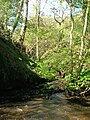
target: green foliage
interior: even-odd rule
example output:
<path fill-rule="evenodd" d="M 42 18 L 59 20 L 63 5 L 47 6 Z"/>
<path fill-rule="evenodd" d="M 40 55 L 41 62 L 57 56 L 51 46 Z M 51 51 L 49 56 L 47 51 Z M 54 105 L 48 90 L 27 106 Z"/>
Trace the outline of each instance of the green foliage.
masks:
<path fill-rule="evenodd" d="M 42 59 L 38 62 L 37 63 L 38 66 L 36 68 L 36 72 L 41 76 L 50 80 L 54 80 L 61 79 L 57 76 L 58 72 L 57 71 L 59 70 L 65 73 L 67 78 L 68 74 L 68 73 L 70 69 L 70 65 L 68 55 L 70 53 L 67 54 L 68 49 L 66 48 L 67 44 L 67 41 L 65 44 L 65 41 L 63 42 L 64 41 L 60 42 L 60 46 L 58 48 L 51 52 L 46 55 L 45 58 Z"/>
<path fill-rule="evenodd" d="M 17 49 L 15 47 L 9 39 L 7 41 L 5 38 L 5 35 L 3 35 L 4 37 L 1 37 L 0 35 L 0 89 L 18 89 L 30 87 L 30 88 L 35 87 L 37 83 L 37 87 L 40 82 L 42 82 L 40 83 L 44 82 L 38 75 L 31 71 L 32 68 L 36 67 L 36 63 L 35 63 L 31 60 L 28 58 L 28 56 L 22 53 Z"/>
<path fill-rule="evenodd" d="M 11 29 L 16 16 L 17 9 L 19 0 L 13 0 L 15 1 L 11 0 L 7 1 L 9 0 L 0 0 L 0 9 L 1 7 L 0 11 L 1 15 L 0 13 L 0 28 L 2 25 L 3 29 L 7 29 L 10 28 Z"/>
<path fill-rule="evenodd" d="M 83 69 L 80 75 L 80 81 L 77 82 L 83 82 L 83 85 L 87 86 L 85 87 L 90 87 L 90 69 L 87 70 Z"/>
<path fill-rule="evenodd" d="M 10 41 L 11 40 L 10 35 L 10 31 L 6 29 L 7 30 L 4 30 L 0 28 L 0 37 L 4 38 L 2 39 L 6 38 L 4 39 Z"/>
<path fill-rule="evenodd" d="M 90 88 L 90 69 L 86 70 L 84 68 L 80 74 L 80 77 L 77 81 L 77 77 L 76 79 L 74 78 L 69 82 L 68 83 L 67 88 L 71 95 L 73 91 L 74 93 L 73 94 L 81 96 L 79 95 L 82 95 L 83 92 L 85 96 L 85 94 L 89 94 L 87 93 Z"/>
<path fill-rule="evenodd" d="M 9 36 L 10 38 L 9 32 L 7 32 L 8 28 L 5 27 L 11 25 L 12 27 L 12 24 L 15 18 L 17 7 L 19 1 L 10 1 L 6 0 L 2 1 L 2 0 L 0 2 L 1 11 L 0 20 L 0 25 L 1 31 L 0 29 L 0 34 L 4 39 L 5 37 L 4 43 L 11 45 L 9 48 L 6 44 L 4 48 L 8 50 L 5 55 L 4 50 L 3 51 L 3 55 L 1 52 L 0 57 L 3 61 L 1 65 L 2 69 L 1 71 L 4 77 L 8 79 L 9 81 L 8 75 L 6 74 L 10 74 L 10 70 L 12 74 L 16 71 L 17 71 L 17 75 L 22 79 L 26 79 L 25 80 L 29 79 L 29 75 L 31 80 L 33 78 L 30 76 L 34 76 L 32 72 L 28 72 L 32 69 L 40 76 L 47 79 L 52 80 L 50 81 L 54 80 L 61 79 L 57 77 L 57 70 L 63 71 L 65 74 L 65 80 L 67 80 L 68 81 L 67 88 L 71 93 L 73 92 L 79 95 L 87 89 L 90 88 L 90 68 L 89 70 L 90 65 L 89 58 L 90 54 L 89 47 L 90 46 L 89 39 L 89 19 L 88 21 L 88 25 L 87 32 L 85 38 L 85 48 L 86 50 L 83 57 L 82 68 L 81 72 L 79 73 L 78 74 L 79 68 L 79 63 L 82 61 L 79 61 L 79 56 L 81 44 L 81 39 L 83 28 L 83 24 L 81 23 L 84 23 L 82 19 L 82 13 L 79 14 L 73 13 L 74 21 L 73 42 L 72 52 L 73 54 L 72 58 L 73 62 L 72 67 L 73 65 L 73 75 L 71 78 L 70 73 L 71 69 L 70 46 L 70 21 L 69 16 L 65 19 L 61 26 L 60 26 L 56 23 L 52 17 L 48 16 L 41 15 L 40 18 L 40 23 L 38 31 L 38 35 L 39 43 L 38 41 L 39 47 L 39 56 L 40 60 L 35 62 L 31 61 L 36 59 L 36 42 L 37 28 L 36 30 L 37 22 L 36 17 L 31 17 L 28 21 L 25 37 L 24 44 L 25 48 L 29 48 L 28 57 L 26 54 L 24 49 L 23 53 L 16 50 L 14 51 L 15 48 L 13 47 L 11 42 L 7 43 L 6 42 L 6 38 L 8 42 Z M 73 4 L 75 8 L 82 8 L 83 5 L 82 0 L 75 0 Z M 14 41 L 16 42 L 20 32 L 20 24 L 19 24 L 13 36 Z M 45 88 L 49 88 L 51 89 L 55 86 L 50 86 L 46 85 Z M 63 0 L 59 0 L 60 1 L 60 5 L 62 5 Z M 71 0 L 65 0 L 69 3 L 71 3 Z M 16 73 L 13 77 L 16 79 Z M 86 8 L 84 8 L 84 16 L 85 12 Z M 6 54 L 10 54 L 8 58 Z M 13 69 L 13 71 L 11 67 L 8 67 L 12 65 Z M 15 58 L 15 63 L 13 63 L 13 62 Z M 80 10 L 80 12 L 83 12 L 83 11 Z M 77 12 L 78 10 L 74 11 Z M 17 49 L 20 50 L 20 48 Z M 3 27 L 3 32 L 2 30 Z M 3 68 L 5 67 L 6 69 Z M 58 4 L 58 0 L 57 1 Z"/>
<path fill-rule="evenodd" d="M 52 67 L 51 69 L 51 65 L 50 67 L 48 61 L 40 61 L 38 62 L 37 63 L 36 72 L 42 77 L 50 80 L 54 80 L 55 78 L 55 71 Z"/>
<path fill-rule="evenodd" d="M 67 3 L 69 4 L 73 3 L 73 6 L 77 8 L 81 8 L 82 6 L 82 0 L 73 0 L 75 1 L 70 0 L 66 0 Z"/>

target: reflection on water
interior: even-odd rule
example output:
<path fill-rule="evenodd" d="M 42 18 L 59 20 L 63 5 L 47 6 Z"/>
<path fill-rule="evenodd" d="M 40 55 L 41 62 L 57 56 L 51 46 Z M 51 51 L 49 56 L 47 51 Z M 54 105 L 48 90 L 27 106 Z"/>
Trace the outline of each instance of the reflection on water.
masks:
<path fill-rule="evenodd" d="M 30 101 L 19 103 L 15 103 L 1 104 L 0 107 L 0 120 L 90 120 L 90 107 L 80 106 L 81 105 L 71 103 L 71 104 L 66 100 L 64 98 L 61 94 L 58 93 L 56 94 L 52 96 L 51 96 L 49 100 L 42 99 L 40 98 L 34 99 Z"/>

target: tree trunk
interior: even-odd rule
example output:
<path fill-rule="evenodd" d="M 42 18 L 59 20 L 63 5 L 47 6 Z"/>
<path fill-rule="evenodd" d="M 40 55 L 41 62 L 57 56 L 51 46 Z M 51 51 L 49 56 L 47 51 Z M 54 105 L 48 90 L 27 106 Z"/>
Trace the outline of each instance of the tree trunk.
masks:
<path fill-rule="evenodd" d="M 14 32 L 16 27 L 17 27 L 18 21 L 20 17 L 21 11 L 23 4 L 23 0 L 21 0 L 19 3 L 19 5 L 16 16 L 16 19 L 13 25 L 12 31 L 11 32 L 11 36 Z"/>
<path fill-rule="evenodd" d="M 88 2 L 85 16 L 84 26 L 83 33 L 81 39 L 81 48 L 79 58 L 81 61 L 83 56 L 84 55 L 85 47 L 85 38 L 87 26 L 88 20 L 89 7 L 89 2 Z"/>
<path fill-rule="evenodd" d="M 40 19 L 40 10 L 41 0 L 36 0 L 36 19 L 37 17 L 36 21 L 37 19 L 36 30 L 37 30 L 36 37 L 36 59 L 39 59 L 39 31 Z"/>
<path fill-rule="evenodd" d="M 86 7 L 85 20 L 84 20 L 84 28 L 83 29 L 82 37 L 81 37 L 81 49 L 80 49 L 80 54 L 79 54 L 79 71 L 78 74 L 80 74 L 81 71 L 83 66 L 84 54 L 85 54 L 85 35 L 86 35 L 86 30 L 87 30 L 87 23 L 88 23 L 88 13 L 89 13 L 89 9 L 90 7 L 89 6 L 90 3 L 89 2 L 87 3 L 87 8 Z M 79 75 L 78 76 L 79 76 Z"/>
<path fill-rule="evenodd" d="M 88 5 L 89 3 L 89 7 L 88 20 L 87 26 L 88 38 L 88 47 L 90 50 L 90 0 L 87 2 L 89 2 Z"/>
<path fill-rule="evenodd" d="M 7 30 L 7 14 L 5 13 L 4 25 L 4 29 Z"/>
<path fill-rule="evenodd" d="M 24 0 L 24 5 L 23 3 L 24 10 L 23 17 L 23 21 L 20 34 L 20 39 L 19 39 L 22 47 L 23 44 L 26 30 L 27 19 L 28 15 L 28 0 Z"/>
<path fill-rule="evenodd" d="M 70 72 L 72 78 L 73 75 L 73 34 L 74 24 L 73 11 L 73 7 L 71 3 L 70 8 L 70 19 L 71 23 L 70 36 L 70 59 L 71 69 Z"/>

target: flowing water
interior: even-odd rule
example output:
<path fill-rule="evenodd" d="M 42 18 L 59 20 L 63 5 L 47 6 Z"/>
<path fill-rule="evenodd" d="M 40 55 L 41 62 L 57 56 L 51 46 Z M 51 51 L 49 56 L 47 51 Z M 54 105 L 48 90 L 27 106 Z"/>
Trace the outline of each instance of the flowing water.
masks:
<path fill-rule="evenodd" d="M 18 103 L 13 102 L 9 102 L 1 104 L 0 105 L 0 120 L 90 120 L 90 106 L 84 106 L 77 104 L 73 103 L 69 103 L 65 98 L 64 100 L 64 95 L 59 93 L 57 93 L 53 95 L 48 99 L 36 98 L 35 100 L 35 98 L 29 101 L 23 102 L 16 102 Z"/>

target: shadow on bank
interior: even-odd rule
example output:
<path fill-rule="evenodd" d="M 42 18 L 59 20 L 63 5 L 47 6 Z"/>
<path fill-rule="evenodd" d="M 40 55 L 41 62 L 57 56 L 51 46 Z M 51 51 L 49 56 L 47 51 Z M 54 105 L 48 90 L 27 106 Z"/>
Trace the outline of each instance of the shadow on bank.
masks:
<path fill-rule="evenodd" d="M 21 96 L 25 96 L 27 91 L 27 93 L 32 95 L 37 93 L 38 95 L 38 92 L 43 91 L 41 90 L 45 87 L 43 87 L 46 83 L 47 80 L 43 78 L 41 78 L 35 73 L 31 70 L 31 67 L 36 67 L 36 63 L 29 59 L 29 58 L 24 52 L 24 54 L 19 51 L 20 50 L 16 48 L 11 41 L 12 40 L 7 40 L 3 37 L 0 36 L 0 99 L 3 98 L 12 98 L 16 97 L 17 98 L 21 98 Z"/>

